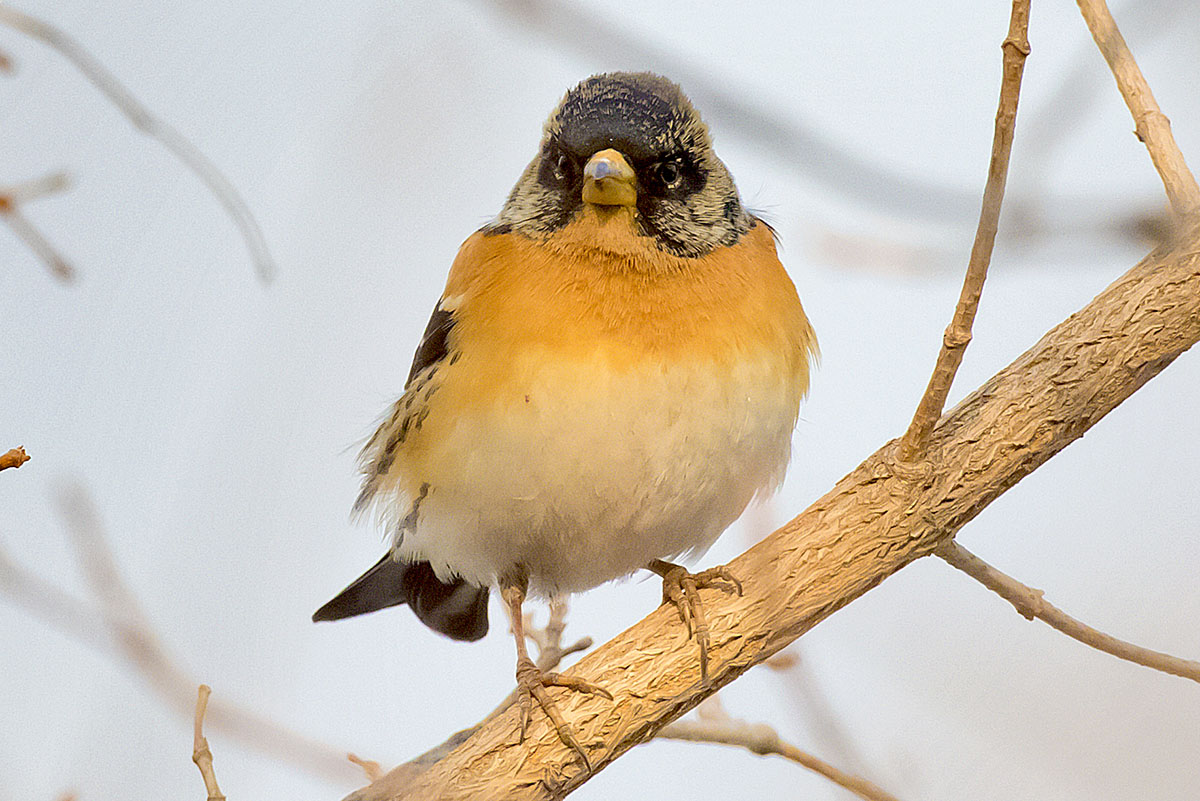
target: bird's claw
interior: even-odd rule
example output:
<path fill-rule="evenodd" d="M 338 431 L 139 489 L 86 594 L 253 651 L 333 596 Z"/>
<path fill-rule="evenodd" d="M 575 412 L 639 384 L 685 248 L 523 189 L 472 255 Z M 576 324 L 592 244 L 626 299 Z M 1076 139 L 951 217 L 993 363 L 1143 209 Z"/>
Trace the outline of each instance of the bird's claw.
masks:
<path fill-rule="evenodd" d="M 583 748 L 573 734 L 555 702 L 546 691 L 547 687 L 555 686 L 567 688 L 579 692 L 599 695 L 609 700 L 613 698 L 610 692 L 599 686 L 577 677 L 542 671 L 532 660 L 525 658 L 518 661 L 516 674 L 518 689 L 517 701 L 520 712 L 520 739 L 524 741 L 532 713 L 533 704 L 535 700 L 550 719 L 561 740 L 580 756 L 588 772 L 592 772 L 591 764 Z"/>
<path fill-rule="evenodd" d="M 740 581 L 723 565 L 710 568 L 694 574 L 677 565 L 671 565 L 660 574 L 663 580 L 663 602 L 674 605 L 687 629 L 689 638 L 695 638 L 700 651 L 701 682 L 708 683 L 708 652 L 710 640 L 710 633 L 703 606 L 698 593 L 699 589 L 718 587 L 735 591 L 741 597 L 743 589 Z"/>

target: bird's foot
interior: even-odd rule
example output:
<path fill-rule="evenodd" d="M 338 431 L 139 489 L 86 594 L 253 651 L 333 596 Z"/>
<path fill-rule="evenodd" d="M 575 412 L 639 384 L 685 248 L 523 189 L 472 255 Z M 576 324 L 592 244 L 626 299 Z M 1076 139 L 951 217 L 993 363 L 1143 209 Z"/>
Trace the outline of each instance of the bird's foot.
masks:
<path fill-rule="evenodd" d="M 520 711 L 520 737 L 524 740 L 535 700 L 550 719 L 562 741 L 580 756 L 588 772 L 591 773 L 591 765 L 584 750 L 571 731 L 556 703 L 546 691 L 547 687 L 556 686 L 596 695 L 612 700 L 612 695 L 603 688 L 579 678 L 541 670 L 533 661 L 526 657 L 518 660 L 516 675 L 518 687 L 517 701 Z"/>
<path fill-rule="evenodd" d="M 718 566 L 693 574 L 681 566 L 658 560 L 650 568 L 663 578 L 663 603 L 675 605 L 690 637 L 694 637 L 699 647 L 701 678 L 703 683 L 708 683 L 708 651 L 710 640 L 710 631 L 698 590 L 705 588 L 719 587 L 742 594 L 742 584 L 725 566 Z"/>

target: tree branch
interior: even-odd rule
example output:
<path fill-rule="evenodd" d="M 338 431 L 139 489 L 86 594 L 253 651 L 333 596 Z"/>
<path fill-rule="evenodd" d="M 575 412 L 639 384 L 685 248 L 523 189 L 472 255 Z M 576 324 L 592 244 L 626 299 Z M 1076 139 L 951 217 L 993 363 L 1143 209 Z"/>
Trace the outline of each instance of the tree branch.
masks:
<path fill-rule="evenodd" d="M 568 693 L 553 693 L 595 767 L 603 768 L 630 748 L 653 737 L 662 727 L 912 561 L 933 552 L 997 497 L 1077 438 L 1200 338 L 1200 227 L 1192 226 L 1169 248 L 1159 248 L 948 413 L 931 432 L 927 460 L 896 470 L 896 440 L 884 446 L 798 517 L 728 565 L 745 585 L 741 599 L 710 592 L 712 675 L 710 685 L 700 684 L 694 646 L 672 610 L 662 608 L 582 659 L 571 672 L 612 690 L 616 702 Z M 518 801 L 560 799 L 588 779 L 576 757 L 544 719 L 535 717 L 524 744 L 518 741 L 515 709 L 493 718 L 446 757 L 401 787 L 373 785 L 351 796 L 357 799 L 463 799 L 501 797 Z"/>
<path fill-rule="evenodd" d="M 977 230 L 958 304 L 951 322 L 945 332 L 933 373 L 900 445 L 898 455 L 901 462 L 909 462 L 921 456 L 933 427 L 941 416 L 954 378 L 971 337 L 971 330 L 981 296 L 997 234 L 1015 128 L 1017 108 L 1025 60 L 1030 51 L 1027 35 L 1030 9 L 1030 0 L 1013 0 L 1008 34 L 1003 43 L 1003 74 L 988 173 Z"/>
<path fill-rule="evenodd" d="M 0 218 L 13 232 L 47 267 L 55 277 L 65 282 L 73 281 L 74 271 L 69 263 L 48 240 L 21 212 L 20 205 L 34 199 L 63 190 L 69 185 L 69 180 L 65 173 L 58 172 L 39 179 L 0 190 Z"/>
<path fill-rule="evenodd" d="M 752 723 L 732 719 L 727 721 L 678 720 L 668 724 L 657 733 L 657 738 L 703 743 L 713 743 L 741 747 L 761 756 L 777 755 L 796 763 L 822 776 L 867 801 L 899 801 L 895 797 L 869 781 L 847 773 L 781 739 L 775 728 L 763 723 Z"/>
<path fill-rule="evenodd" d="M 8 594 L 48 622 L 95 646 L 113 645 L 172 709 L 183 714 L 192 714 L 192 694 L 197 684 L 174 660 L 163 645 L 137 598 L 122 578 L 109 549 L 99 516 L 87 493 L 79 486 L 65 487 L 57 501 L 96 601 L 95 609 L 17 566 L 0 550 L 0 593 Z M 297 733 L 240 705 L 219 700 L 212 702 L 210 722 L 258 750 L 292 762 L 314 774 L 338 779 L 355 775 L 343 749 L 336 749 Z"/>
<path fill-rule="evenodd" d="M 1019 614 L 1028 620 L 1039 619 L 1061 632 L 1087 645 L 1122 659 L 1174 675 L 1200 682 L 1200 663 L 1144 648 L 1118 639 L 1090 627 L 1044 600 L 1042 591 L 1031 588 L 1003 573 L 951 540 L 944 543 L 937 551 L 937 555 L 956 568 L 964 572 L 1011 603 Z"/>
<path fill-rule="evenodd" d="M 1179 218 L 1193 218 L 1200 214 L 1200 189 L 1173 137 L 1168 118 L 1159 108 L 1151 90 L 1110 13 L 1105 0 L 1077 0 L 1077 4 L 1094 39 L 1114 75 L 1119 90 L 1134 118 L 1136 134 L 1148 149 L 1152 161 L 1161 178 L 1172 209 Z"/>
<path fill-rule="evenodd" d="M 135 128 L 159 142 L 197 176 L 205 184 L 231 217 L 245 242 L 262 283 L 271 283 L 276 269 L 260 227 L 246 203 L 233 185 L 213 162 L 195 145 L 176 129 L 154 115 L 132 95 L 102 63 L 62 30 L 34 16 L 0 3 L 0 24 L 6 25 L 44 43 L 69 61 L 128 118 Z"/>
<path fill-rule="evenodd" d="M 220 792 L 213 768 L 213 756 L 206 739 L 203 734 L 203 726 L 208 700 L 212 689 L 207 685 L 201 684 L 198 689 L 198 694 L 195 710 L 193 728 L 194 734 L 193 761 L 200 770 L 207 792 L 207 801 L 226 801 L 226 796 Z"/>
<path fill-rule="evenodd" d="M 19 468 L 30 459 L 23 447 L 19 446 L 0 455 L 0 470 L 11 468 Z"/>

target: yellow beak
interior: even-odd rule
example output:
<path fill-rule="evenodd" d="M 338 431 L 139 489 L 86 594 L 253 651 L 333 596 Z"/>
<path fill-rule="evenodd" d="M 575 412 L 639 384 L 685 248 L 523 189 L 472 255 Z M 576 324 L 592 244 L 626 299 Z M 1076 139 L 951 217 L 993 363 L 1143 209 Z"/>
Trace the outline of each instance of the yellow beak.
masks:
<path fill-rule="evenodd" d="M 637 201 L 636 174 L 623 155 L 615 149 L 605 149 L 594 154 L 584 168 L 583 200 L 589 204 L 608 206 L 635 206 Z"/>

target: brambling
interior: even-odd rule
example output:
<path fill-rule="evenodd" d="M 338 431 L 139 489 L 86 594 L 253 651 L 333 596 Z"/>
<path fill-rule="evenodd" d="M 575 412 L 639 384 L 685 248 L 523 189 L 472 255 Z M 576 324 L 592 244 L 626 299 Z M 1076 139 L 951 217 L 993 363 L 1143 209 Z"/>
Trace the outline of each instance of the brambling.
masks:
<path fill-rule="evenodd" d="M 723 566 L 694 574 L 666 560 L 705 550 L 758 494 L 774 490 L 783 476 L 816 342 L 794 287 L 777 256 L 772 230 L 743 207 L 733 179 L 713 150 L 708 127 L 676 84 L 651 73 L 611 73 L 590 77 L 568 92 L 546 122 L 538 154 L 525 169 L 498 216 L 463 243 L 416 354 L 403 393 L 361 452 L 363 486 L 354 511 L 377 510 L 392 538 L 390 550 L 378 563 L 315 613 L 314 620 L 333 620 L 407 603 L 425 625 L 454 639 L 475 640 L 486 634 L 488 590 L 496 586 L 510 613 L 518 658 L 517 675 L 523 734 L 535 699 L 551 718 L 563 740 L 587 760 L 544 688 L 557 685 L 612 696 L 583 680 L 540 671 L 527 654 L 521 609 L 526 596 L 575 593 L 646 568 L 664 577 L 664 602 L 673 602 L 699 645 L 702 680 L 707 680 L 708 628 L 696 588 L 717 584 L 741 587 Z"/>

